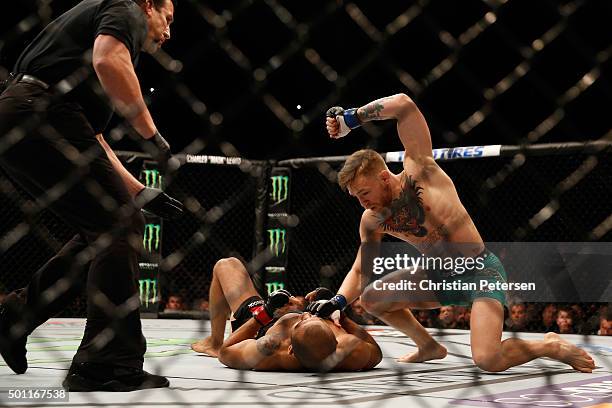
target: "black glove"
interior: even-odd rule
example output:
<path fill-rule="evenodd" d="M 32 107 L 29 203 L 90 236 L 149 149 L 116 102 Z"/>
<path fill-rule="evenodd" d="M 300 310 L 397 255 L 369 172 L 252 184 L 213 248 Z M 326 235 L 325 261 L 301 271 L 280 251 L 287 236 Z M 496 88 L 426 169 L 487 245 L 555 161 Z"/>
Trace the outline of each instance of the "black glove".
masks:
<path fill-rule="evenodd" d="M 327 300 L 319 300 L 308 305 L 306 311 L 319 317 L 325 318 L 330 316 L 334 311 L 338 310 L 342 311 L 346 307 L 347 303 L 346 298 L 342 295 L 338 294 Z"/>
<path fill-rule="evenodd" d="M 172 157 L 169 143 L 163 138 L 158 130 L 154 135 L 151 140 L 153 141 L 157 149 L 157 153 L 153 155 L 157 162 L 161 172 L 165 174 L 168 169 L 168 162 Z"/>
<path fill-rule="evenodd" d="M 288 303 L 291 296 L 291 293 L 283 289 L 271 293 L 265 303 L 262 305 L 251 308 L 251 312 L 256 320 L 263 326 L 269 324 L 274 318 L 274 313 L 275 311 Z"/>
<path fill-rule="evenodd" d="M 173 220 L 180 218 L 183 214 L 184 208 L 181 202 L 171 197 L 159 189 L 145 188 L 136 195 L 135 200 L 137 207 L 164 219 Z"/>
<path fill-rule="evenodd" d="M 328 300 L 332 298 L 335 294 L 330 290 L 324 287 L 320 287 L 316 289 L 315 290 L 314 301 L 324 300 Z"/>

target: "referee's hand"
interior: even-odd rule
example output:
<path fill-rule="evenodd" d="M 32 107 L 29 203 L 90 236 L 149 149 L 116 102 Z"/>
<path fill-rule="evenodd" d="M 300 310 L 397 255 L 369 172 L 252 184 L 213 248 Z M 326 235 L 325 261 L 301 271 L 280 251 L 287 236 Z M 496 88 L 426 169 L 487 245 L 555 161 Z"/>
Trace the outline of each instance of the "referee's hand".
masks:
<path fill-rule="evenodd" d="M 157 154 L 154 156 L 162 173 L 167 173 L 169 160 L 172 159 L 172 155 L 169 144 L 157 130 L 152 139 L 152 140 L 157 148 Z"/>
<path fill-rule="evenodd" d="M 166 220 L 175 220 L 179 218 L 183 215 L 184 209 L 183 204 L 179 201 L 171 197 L 159 189 L 149 188 L 145 188 L 136 195 L 135 200 L 137 207 Z"/>

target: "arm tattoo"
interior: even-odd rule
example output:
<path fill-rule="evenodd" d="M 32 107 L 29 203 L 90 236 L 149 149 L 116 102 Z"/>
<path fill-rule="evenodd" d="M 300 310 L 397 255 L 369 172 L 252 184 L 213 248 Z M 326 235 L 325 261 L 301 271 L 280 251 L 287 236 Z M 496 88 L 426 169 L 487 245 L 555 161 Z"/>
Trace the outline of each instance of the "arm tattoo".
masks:
<path fill-rule="evenodd" d="M 384 105 L 379 102 L 373 102 L 360 109 L 358 109 L 357 114 L 360 121 L 363 122 L 371 120 L 378 120 L 382 119 L 380 116 L 380 112 L 384 109 Z"/>
<path fill-rule="evenodd" d="M 381 113 L 384 108 L 383 102 L 391 98 L 392 97 L 385 97 L 373 102 L 357 110 L 357 114 L 358 118 L 361 122 L 372 120 L 382 120 L 386 118 L 381 116 Z"/>
<path fill-rule="evenodd" d="M 281 342 L 279 337 L 274 335 L 270 336 L 266 336 L 262 337 L 256 341 L 256 345 L 258 352 L 265 356 L 269 356 L 275 353 L 279 349 Z"/>

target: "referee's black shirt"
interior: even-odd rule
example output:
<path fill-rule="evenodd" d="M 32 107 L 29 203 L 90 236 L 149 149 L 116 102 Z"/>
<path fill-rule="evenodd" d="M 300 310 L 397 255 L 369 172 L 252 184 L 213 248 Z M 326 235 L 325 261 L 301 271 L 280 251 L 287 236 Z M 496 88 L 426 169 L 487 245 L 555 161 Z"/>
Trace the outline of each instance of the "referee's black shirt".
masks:
<path fill-rule="evenodd" d="M 139 6 L 132 0 L 83 0 L 83 1 L 50 23 L 28 46 L 20 56 L 15 66 L 14 72 L 32 75 L 50 84 L 54 85 L 66 80 L 64 84 L 73 89 L 68 95 L 70 99 L 79 103 L 95 131 L 102 132 L 107 125 L 112 115 L 112 108 L 107 98 L 100 96 L 101 88 L 92 66 L 92 52 L 95 39 L 100 34 L 111 35 L 124 43 L 130 53 L 134 66 L 147 35 L 147 23 L 145 15 Z"/>

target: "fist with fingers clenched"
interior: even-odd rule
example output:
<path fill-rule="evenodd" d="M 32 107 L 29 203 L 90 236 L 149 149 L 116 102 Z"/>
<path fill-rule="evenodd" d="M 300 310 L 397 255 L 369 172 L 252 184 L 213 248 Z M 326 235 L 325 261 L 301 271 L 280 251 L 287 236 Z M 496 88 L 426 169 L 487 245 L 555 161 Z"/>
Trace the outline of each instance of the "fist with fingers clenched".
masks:
<path fill-rule="evenodd" d="M 344 108 L 336 106 L 329 109 L 326 113 L 326 127 L 329 135 L 333 138 L 340 138 L 346 136 L 351 130 L 361 126 L 361 123 L 357 115 L 357 109 L 355 108 L 345 110 Z"/>

